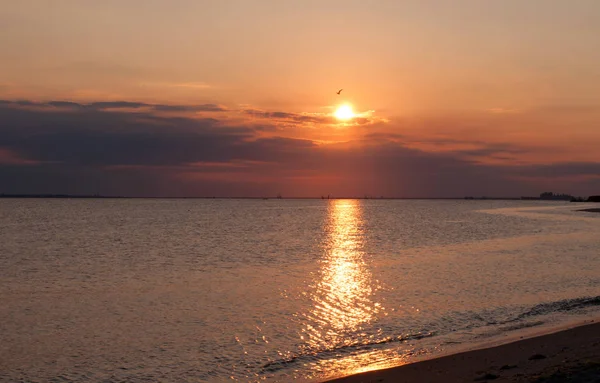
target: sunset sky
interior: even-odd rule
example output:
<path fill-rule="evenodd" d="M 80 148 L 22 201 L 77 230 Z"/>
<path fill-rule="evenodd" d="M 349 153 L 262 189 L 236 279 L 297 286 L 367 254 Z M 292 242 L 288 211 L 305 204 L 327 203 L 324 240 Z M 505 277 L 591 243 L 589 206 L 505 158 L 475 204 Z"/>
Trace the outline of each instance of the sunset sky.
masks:
<path fill-rule="evenodd" d="M 141 196 L 264 196 L 317 197 L 323 195 L 409 197 L 518 196 L 552 191 L 584 196 L 600 193 L 600 2 L 596 0 L 393 0 L 320 0 L 284 1 L 267 0 L 161 1 L 26 0 L 5 2 L 0 9 L 0 193 L 57 193 Z M 335 112 L 345 104 L 346 120 Z"/>

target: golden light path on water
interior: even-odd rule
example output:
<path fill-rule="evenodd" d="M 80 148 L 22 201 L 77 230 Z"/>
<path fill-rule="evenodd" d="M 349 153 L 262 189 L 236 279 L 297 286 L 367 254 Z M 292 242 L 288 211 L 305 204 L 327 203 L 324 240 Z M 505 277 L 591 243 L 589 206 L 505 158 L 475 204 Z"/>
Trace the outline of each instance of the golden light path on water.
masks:
<path fill-rule="evenodd" d="M 377 334 L 367 335 L 362 328 L 375 320 L 377 315 L 384 312 L 383 306 L 374 300 L 373 295 L 379 287 L 373 278 L 363 250 L 365 238 L 364 233 L 361 202 L 357 200 L 333 200 L 329 205 L 326 242 L 324 246 L 324 255 L 321 261 L 319 273 L 314 285 L 312 295 L 313 307 L 306 316 L 307 321 L 304 325 L 303 334 L 309 351 L 319 357 L 311 366 L 316 375 L 342 376 L 364 371 L 383 368 L 402 363 L 397 352 L 392 350 L 353 350 L 348 346 L 359 346 L 380 340 L 375 338 Z"/>

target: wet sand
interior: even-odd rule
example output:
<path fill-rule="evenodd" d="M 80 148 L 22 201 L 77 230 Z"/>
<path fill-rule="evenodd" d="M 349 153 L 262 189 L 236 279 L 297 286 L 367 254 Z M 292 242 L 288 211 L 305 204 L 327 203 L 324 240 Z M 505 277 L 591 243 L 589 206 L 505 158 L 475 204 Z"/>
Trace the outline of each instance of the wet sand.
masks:
<path fill-rule="evenodd" d="M 587 383 L 600 382 L 600 324 L 597 319 L 595 322 L 559 332 L 526 339 L 503 345 L 490 348 L 465 352 L 388 369 L 368 372 L 330 381 L 337 383 L 438 382 L 524 382 L 547 383 L 570 382 Z"/>

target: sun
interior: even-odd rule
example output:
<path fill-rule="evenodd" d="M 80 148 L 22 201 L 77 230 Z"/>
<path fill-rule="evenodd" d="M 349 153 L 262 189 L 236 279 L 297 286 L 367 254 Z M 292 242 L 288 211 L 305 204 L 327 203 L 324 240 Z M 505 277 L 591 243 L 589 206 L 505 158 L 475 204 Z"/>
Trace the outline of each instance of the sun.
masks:
<path fill-rule="evenodd" d="M 334 113 L 335 118 L 336 118 L 343 121 L 349 120 L 355 117 L 356 116 L 352 109 L 353 108 L 349 105 L 345 104 L 338 107 Z"/>

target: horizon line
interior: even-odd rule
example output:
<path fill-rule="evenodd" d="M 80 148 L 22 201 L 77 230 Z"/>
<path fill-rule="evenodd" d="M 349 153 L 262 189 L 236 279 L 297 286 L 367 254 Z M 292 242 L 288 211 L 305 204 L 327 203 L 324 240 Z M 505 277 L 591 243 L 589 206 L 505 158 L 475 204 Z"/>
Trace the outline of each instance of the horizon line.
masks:
<path fill-rule="evenodd" d="M 318 200 L 341 199 L 389 200 L 533 200 L 556 201 L 567 201 L 563 199 L 544 199 L 537 196 L 529 196 L 511 197 L 507 196 L 499 197 L 488 196 L 438 197 L 390 197 L 380 196 L 376 197 L 370 196 L 310 196 L 305 197 L 293 196 L 288 197 L 276 196 L 172 196 L 133 196 L 111 195 L 89 194 L 44 193 L 0 193 L 0 198 L 15 198 L 62 199 L 67 199 L 71 198 L 76 199 L 233 199 L 280 200 L 284 199 L 291 200 Z"/>

